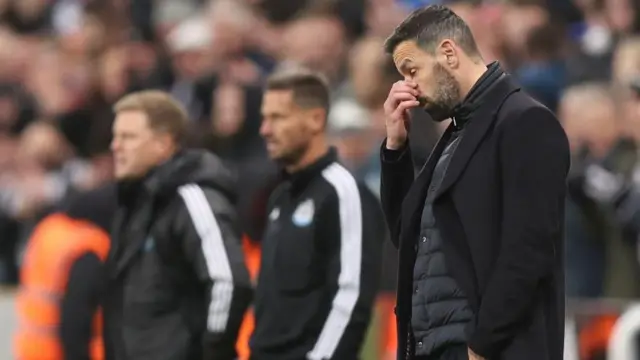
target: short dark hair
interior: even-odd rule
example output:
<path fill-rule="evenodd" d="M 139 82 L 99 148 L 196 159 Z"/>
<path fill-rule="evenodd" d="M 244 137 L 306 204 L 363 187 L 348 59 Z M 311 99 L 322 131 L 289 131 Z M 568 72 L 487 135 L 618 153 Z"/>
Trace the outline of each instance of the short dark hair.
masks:
<path fill-rule="evenodd" d="M 305 68 L 294 68 L 275 72 L 267 78 L 265 90 L 288 90 L 292 91 L 295 104 L 303 108 L 321 107 L 328 113 L 330 105 L 330 94 L 328 82 L 323 75 Z"/>
<path fill-rule="evenodd" d="M 480 54 L 471 30 L 465 22 L 449 8 L 439 5 L 430 5 L 415 10 L 396 27 L 391 35 L 385 42 L 385 51 L 391 55 L 398 45 L 403 42 L 409 40 L 415 40 L 419 46 L 430 53 L 433 53 L 439 42 L 445 39 L 450 39 L 454 41 L 470 56 L 479 56 Z"/>

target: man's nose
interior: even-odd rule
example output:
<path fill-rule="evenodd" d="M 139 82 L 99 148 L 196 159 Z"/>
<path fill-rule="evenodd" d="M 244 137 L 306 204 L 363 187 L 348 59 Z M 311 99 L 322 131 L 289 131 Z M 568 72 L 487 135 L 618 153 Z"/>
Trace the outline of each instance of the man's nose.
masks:
<path fill-rule="evenodd" d="M 119 141 L 114 139 L 111 143 L 110 146 L 111 151 L 114 152 L 118 151 L 118 150 L 120 147 L 120 143 Z"/>
<path fill-rule="evenodd" d="M 268 121 L 262 121 L 259 131 L 260 135 L 263 137 L 269 136 L 271 133 L 271 127 Z"/>

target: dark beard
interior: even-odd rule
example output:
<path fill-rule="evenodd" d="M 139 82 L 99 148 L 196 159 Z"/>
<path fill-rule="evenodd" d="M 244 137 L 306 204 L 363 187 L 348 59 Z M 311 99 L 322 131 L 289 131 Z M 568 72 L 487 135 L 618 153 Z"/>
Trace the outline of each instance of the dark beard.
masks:
<path fill-rule="evenodd" d="M 441 122 L 451 117 L 454 108 L 460 101 L 460 96 L 459 85 L 454 77 L 441 65 L 436 63 L 434 66 L 434 73 L 437 89 L 434 99 L 419 98 L 420 104 L 424 110 L 428 113 L 433 120 L 437 122 Z"/>
<path fill-rule="evenodd" d="M 294 165 L 298 164 L 308 149 L 308 145 L 305 144 L 301 146 L 293 149 L 289 152 L 276 159 L 273 159 L 278 165 L 284 168 Z"/>
<path fill-rule="evenodd" d="M 445 105 L 441 103 L 433 102 L 427 102 L 427 100 L 423 98 L 419 98 L 420 104 L 423 110 L 428 113 L 432 120 L 437 122 L 441 122 L 447 119 L 451 116 L 452 109 Z"/>

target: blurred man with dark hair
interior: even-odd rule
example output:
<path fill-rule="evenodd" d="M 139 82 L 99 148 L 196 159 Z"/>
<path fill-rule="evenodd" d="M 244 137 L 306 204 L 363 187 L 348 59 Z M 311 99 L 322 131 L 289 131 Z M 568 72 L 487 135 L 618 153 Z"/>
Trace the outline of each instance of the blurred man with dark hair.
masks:
<path fill-rule="evenodd" d="M 260 131 L 265 140 L 270 157 L 282 167 L 284 180 L 271 195 L 268 206 L 268 221 L 262 244 L 262 256 L 255 301 L 255 329 L 250 344 L 252 360 L 328 360 L 357 359 L 369 324 L 379 282 L 381 249 L 385 233 L 384 220 L 375 196 L 362 184 L 357 182 L 344 166 L 339 163 L 336 150 L 327 145 L 326 125 L 330 99 L 328 85 L 320 75 L 302 69 L 273 74 L 267 83 L 262 105 L 262 123 Z"/>
<path fill-rule="evenodd" d="M 381 148 L 382 169 L 381 198 L 394 243 L 399 249 L 397 304 L 398 359 L 450 359 L 561 360 L 563 356 L 564 304 L 563 224 L 564 220 L 565 183 L 570 161 L 567 137 L 553 113 L 524 93 L 496 62 L 486 66 L 468 25 L 447 7 L 429 6 L 416 10 L 400 24 L 386 42 L 386 48 L 404 79 L 394 84 L 385 103 L 387 137 Z M 415 179 L 408 136 L 411 109 L 424 109 L 436 121 L 452 120 L 419 175 Z"/>
<path fill-rule="evenodd" d="M 513 74 L 522 85 L 523 89 L 555 113 L 557 109 L 561 94 L 566 82 L 566 70 L 562 52 L 565 41 L 563 34 L 565 34 L 564 28 L 558 24 L 548 21 L 543 24 L 532 29 L 526 38 L 526 59 Z"/>

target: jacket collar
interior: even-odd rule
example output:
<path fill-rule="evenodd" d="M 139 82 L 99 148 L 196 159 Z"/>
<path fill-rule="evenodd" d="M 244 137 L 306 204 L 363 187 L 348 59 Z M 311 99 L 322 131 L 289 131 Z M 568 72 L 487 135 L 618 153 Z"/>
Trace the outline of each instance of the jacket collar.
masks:
<path fill-rule="evenodd" d="M 338 160 L 337 151 L 334 147 L 331 147 L 328 152 L 313 163 L 306 167 L 298 171 L 291 173 L 289 173 L 284 170 L 282 172 L 282 176 L 283 180 L 289 183 L 293 192 L 300 192 L 308 185 L 310 181 L 320 175 L 325 168 Z"/>
<path fill-rule="evenodd" d="M 194 149 L 188 150 L 180 150 L 169 159 L 150 170 L 146 175 L 138 179 L 122 181 L 118 183 L 118 192 L 120 203 L 126 204 L 139 196 L 146 198 L 160 198 L 172 195 L 179 186 L 192 183 L 213 188 L 223 193 L 231 202 L 236 200 L 236 173 L 230 169 L 216 156 L 206 151 Z"/>
<path fill-rule="evenodd" d="M 485 95 L 485 99 L 473 115 L 472 119 L 465 127 L 465 133 L 453 155 L 442 183 L 436 195 L 436 199 L 454 185 L 487 132 L 492 127 L 496 115 L 507 98 L 512 94 L 520 90 L 519 86 L 513 81 L 509 75 L 504 74 Z M 417 208 L 424 205 L 429 182 L 431 181 L 434 168 L 453 132 L 457 130 L 456 126 L 452 123 L 445 131 L 433 150 L 424 166 L 418 175 L 414 184 L 405 198 L 419 200 L 404 202 L 403 214 L 414 221 L 413 214 L 420 214 Z"/>
<path fill-rule="evenodd" d="M 461 103 L 454 107 L 452 114 L 452 121 L 455 126 L 462 129 L 487 99 L 487 95 L 491 92 L 492 87 L 501 79 L 504 73 L 498 61 L 490 63 L 483 75 L 479 78 Z"/>
<path fill-rule="evenodd" d="M 483 100 L 474 112 L 465 128 L 465 133 L 453 156 L 440 188 L 436 197 L 447 191 L 457 180 L 487 132 L 492 126 L 495 120 L 496 115 L 507 98 L 512 94 L 520 90 L 520 87 L 513 81 L 509 75 L 502 74 L 498 80 L 491 86 L 483 96 Z M 456 127 L 452 124 L 446 133 L 448 138 Z"/>

